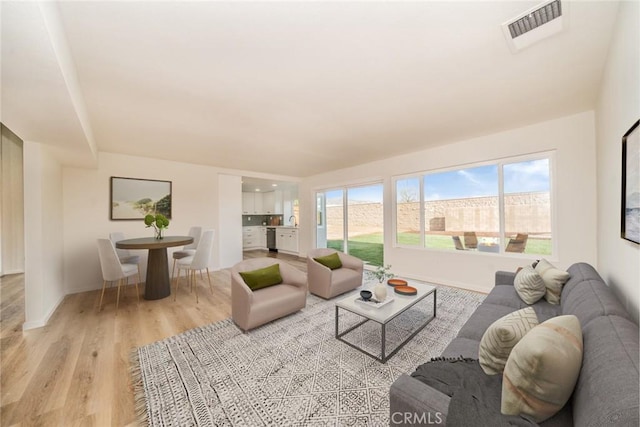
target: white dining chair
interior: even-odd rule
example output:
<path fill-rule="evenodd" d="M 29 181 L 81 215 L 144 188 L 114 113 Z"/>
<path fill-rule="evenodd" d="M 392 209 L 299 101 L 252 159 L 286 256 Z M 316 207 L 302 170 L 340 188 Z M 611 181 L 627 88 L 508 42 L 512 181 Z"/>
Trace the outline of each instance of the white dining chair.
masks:
<path fill-rule="evenodd" d="M 193 243 L 184 246 L 182 250 L 178 250 L 173 252 L 173 265 L 172 269 L 171 280 L 173 280 L 175 276 L 176 264 L 178 260 L 194 255 L 200 239 L 202 232 L 202 226 L 194 226 L 190 228 L 188 235 L 193 238 Z"/>
<path fill-rule="evenodd" d="M 190 289 L 195 290 L 196 298 L 196 302 L 198 302 L 198 297 L 196 279 L 196 272 L 199 271 L 206 270 L 210 289 L 213 294 L 213 289 L 210 278 L 209 267 L 210 260 L 214 239 L 214 230 L 207 230 L 203 232 L 194 255 L 177 260 L 177 277 L 175 290 L 174 301 L 177 299 L 177 295 L 180 279 L 180 271 L 185 269 L 185 274 L 187 278 L 187 282 L 190 286 Z"/>
<path fill-rule="evenodd" d="M 122 283 L 128 284 L 128 278 L 137 274 L 137 280 L 135 284 L 137 301 L 139 302 L 138 284 L 140 280 L 138 265 L 131 263 L 121 263 L 118 257 L 115 247 L 110 239 L 97 239 L 99 256 L 103 279 L 103 284 L 99 306 L 99 312 L 101 310 L 104 294 L 107 282 L 117 282 L 117 289 L 116 312 L 117 313 L 119 303 L 120 287 Z"/>
<path fill-rule="evenodd" d="M 132 255 L 130 251 L 126 249 L 115 248 L 119 259 L 121 263 L 130 264 L 139 264 L 140 257 L 137 255 Z M 125 240 L 124 233 L 120 232 L 113 232 L 109 234 L 110 239 L 114 246 L 118 241 Z"/>

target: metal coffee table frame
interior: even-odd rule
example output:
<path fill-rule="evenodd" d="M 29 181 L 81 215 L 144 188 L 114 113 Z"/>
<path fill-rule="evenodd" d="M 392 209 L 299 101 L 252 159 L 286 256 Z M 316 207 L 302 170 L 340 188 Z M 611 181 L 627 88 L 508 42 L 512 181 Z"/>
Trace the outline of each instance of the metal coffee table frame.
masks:
<path fill-rule="evenodd" d="M 369 311 L 361 310 L 355 311 L 343 305 L 338 305 L 343 301 L 357 298 L 357 296 L 353 295 L 337 302 L 335 308 L 335 337 L 349 346 L 366 354 L 383 363 L 385 363 L 393 356 L 409 341 L 436 317 L 437 291 L 437 287 L 431 286 L 432 289 L 421 295 L 408 297 L 415 300 L 408 304 L 382 321 L 377 320 L 366 315 L 370 313 L 375 313 L 375 311 Z M 386 356 L 386 325 L 398 316 L 425 299 L 427 297 L 433 294 L 433 315 L 430 317 L 413 332 L 390 353 Z M 369 321 L 373 321 L 381 325 L 381 357 L 371 353 L 342 338 L 345 335 Z M 346 310 L 364 318 L 364 320 L 342 332 L 339 332 L 339 309 Z M 394 293 L 394 298 L 408 298 Z M 380 310 L 383 308 L 370 308 L 370 310 Z"/>

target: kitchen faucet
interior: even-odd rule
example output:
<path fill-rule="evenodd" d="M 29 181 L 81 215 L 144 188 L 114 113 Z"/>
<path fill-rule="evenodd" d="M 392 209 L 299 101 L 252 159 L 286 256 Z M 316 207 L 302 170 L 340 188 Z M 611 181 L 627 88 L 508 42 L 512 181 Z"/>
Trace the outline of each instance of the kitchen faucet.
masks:
<path fill-rule="evenodd" d="M 295 215 L 291 215 L 289 218 L 289 221 L 294 227 L 297 226 L 296 220 L 296 216 Z M 293 222 L 292 220 L 293 217 Z"/>

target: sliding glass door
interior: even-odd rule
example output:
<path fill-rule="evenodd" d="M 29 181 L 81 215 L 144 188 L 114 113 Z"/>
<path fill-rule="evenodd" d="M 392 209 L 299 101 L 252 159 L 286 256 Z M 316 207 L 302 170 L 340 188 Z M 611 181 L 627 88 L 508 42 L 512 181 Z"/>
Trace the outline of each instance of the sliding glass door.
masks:
<path fill-rule="evenodd" d="M 383 265 L 384 231 L 383 204 L 383 185 L 380 183 L 363 186 L 355 186 L 328 190 L 316 193 L 317 207 L 317 235 L 316 246 L 333 248 L 360 258 L 366 263 L 376 266 Z"/>

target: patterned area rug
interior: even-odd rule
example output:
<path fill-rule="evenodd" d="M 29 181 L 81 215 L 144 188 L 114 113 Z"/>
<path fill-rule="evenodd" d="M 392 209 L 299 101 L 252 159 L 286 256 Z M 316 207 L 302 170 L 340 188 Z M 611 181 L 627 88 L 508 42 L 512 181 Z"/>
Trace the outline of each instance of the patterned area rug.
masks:
<path fill-rule="evenodd" d="M 393 381 L 403 373 L 413 372 L 417 366 L 440 354 L 483 299 L 483 295 L 467 291 L 443 287 L 437 287 L 437 316 L 385 364 L 381 363 L 335 339 L 335 301 L 326 301 L 309 294 L 306 308 L 299 312 L 243 334 L 229 318 L 137 349 L 134 356 L 139 363 L 139 369 L 135 374 L 140 390 L 141 414 L 151 426 L 333 426 L 350 425 L 385 426 L 389 424 L 389 388 Z M 387 348 L 392 349 L 412 332 L 412 328 L 421 323 L 433 311 L 433 298 L 429 296 L 415 307 L 393 320 L 387 329 Z M 344 337 L 351 342 L 380 354 L 380 325 L 368 322 Z M 362 319 L 341 309 L 340 326 L 341 332 Z"/>

